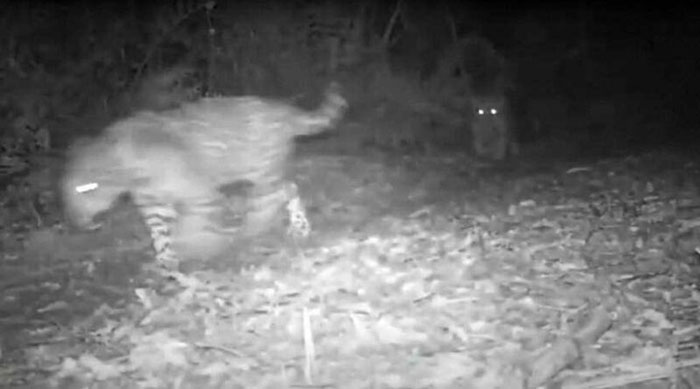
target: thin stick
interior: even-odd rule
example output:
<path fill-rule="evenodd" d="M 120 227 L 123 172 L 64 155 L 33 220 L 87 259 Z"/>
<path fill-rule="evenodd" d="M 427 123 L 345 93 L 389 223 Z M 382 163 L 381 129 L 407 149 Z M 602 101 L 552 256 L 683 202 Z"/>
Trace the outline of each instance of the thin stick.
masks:
<path fill-rule="evenodd" d="M 303 327 L 305 355 L 305 364 L 304 371 L 306 383 L 309 385 L 313 385 L 313 366 L 315 358 L 315 348 L 313 338 L 313 334 L 311 328 L 311 322 L 309 313 L 308 308 L 304 307 L 303 312 Z"/>
<path fill-rule="evenodd" d="M 394 9 L 393 13 L 387 26 L 382 37 L 382 43 L 385 48 L 389 46 L 390 37 L 396 24 L 401 11 L 401 5 L 404 0 L 398 0 Z"/>

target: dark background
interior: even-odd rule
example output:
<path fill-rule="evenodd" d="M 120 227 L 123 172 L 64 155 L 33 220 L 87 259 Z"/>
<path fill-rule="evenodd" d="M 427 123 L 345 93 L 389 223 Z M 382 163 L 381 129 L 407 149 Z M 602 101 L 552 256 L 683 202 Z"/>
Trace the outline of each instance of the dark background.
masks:
<path fill-rule="evenodd" d="M 696 137 L 698 118 L 697 48 L 700 39 L 697 9 L 670 5 L 651 9 L 640 4 L 596 2 L 591 3 L 408 1 L 400 2 L 400 16 L 391 28 L 387 28 L 398 2 L 349 1 L 327 2 L 317 1 L 261 2 L 221 1 L 204 8 L 201 1 L 177 1 L 149 2 L 9 2 L 3 4 L 2 71 L 3 121 L 10 123 L 19 115 L 30 116 L 54 129 L 55 138 L 72 138 L 72 132 L 89 132 L 113 119 L 117 97 L 134 89 L 147 76 L 182 63 L 202 71 L 205 90 L 225 94 L 250 94 L 286 97 L 318 92 L 329 79 L 340 79 L 347 88 L 351 104 L 358 111 L 386 100 L 415 116 L 416 98 L 455 112 L 466 109 L 454 103 L 463 92 L 444 92 L 454 81 L 438 70 L 457 40 L 473 35 L 492 43 L 506 64 L 504 71 L 513 82 L 512 98 L 522 139 L 535 141 L 573 133 L 582 138 L 572 141 L 602 147 L 658 147 L 659 143 L 688 146 Z M 341 40 L 340 66 L 328 69 L 328 44 L 333 35 Z M 334 26 L 354 24 L 364 22 L 361 34 L 350 39 L 346 30 Z M 42 101 L 42 115 L 26 113 L 27 101 Z M 550 123 L 546 131 L 537 132 L 532 129 L 534 120 Z M 426 83 L 443 95 L 425 92 Z M 384 36 L 391 38 L 383 45 L 375 44 Z"/>

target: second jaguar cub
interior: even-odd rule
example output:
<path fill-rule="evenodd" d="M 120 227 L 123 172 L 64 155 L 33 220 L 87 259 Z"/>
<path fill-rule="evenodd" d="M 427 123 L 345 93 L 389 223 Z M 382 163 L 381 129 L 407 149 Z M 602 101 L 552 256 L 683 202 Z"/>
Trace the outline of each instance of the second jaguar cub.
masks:
<path fill-rule="evenodd" d="M 472 96 L 471 101 L 472 109 L 470 121 L 473 148 L 476 155 L 479 157 L 487 158 L 492 160 L 499 161 L 518 154 L 519 149 L 512 126 L 512 121 L 510 116 L 508 100 L 504 95 L 491 95 L 489 96 Z"/>

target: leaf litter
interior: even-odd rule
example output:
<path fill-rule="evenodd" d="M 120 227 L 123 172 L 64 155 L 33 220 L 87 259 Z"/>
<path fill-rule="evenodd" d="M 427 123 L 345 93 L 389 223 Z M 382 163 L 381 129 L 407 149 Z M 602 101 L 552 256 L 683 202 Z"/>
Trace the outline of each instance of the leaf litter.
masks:
<path fill-rule="evenodd" d="M 106 230 L 90 235 L 73 234 L 56 227 L 28 228 L 17 248 L 17 231 L 4 233 L 3 294 L 2 382 L 27 387 L 92 388 L 534 388 L 550 384 L 565 388 L 658 387 L 658 382 L 691 382 L 698 360 L 698 227 L 700 223 L 697 183 L 687 178 L 698 166 L 666 155 L 655 154 L 597 162 L 586 166 L 487 167 L 461 174 L 472 163 L 464 158 L 412 158 L 378 162 L 351 157 L 314 157 L 299 161 L 296 172 L 316 230 L 310 242 L 280 245 L 241 270 L 202 269 L 175 275 L 177 282 L 166 282 L 161 275 L 140 268 L 149 261 L 148 243 L 132 211 L 115 212 Z M 32 212 L 19 212 L 16 219 L 35 221 Z"/>

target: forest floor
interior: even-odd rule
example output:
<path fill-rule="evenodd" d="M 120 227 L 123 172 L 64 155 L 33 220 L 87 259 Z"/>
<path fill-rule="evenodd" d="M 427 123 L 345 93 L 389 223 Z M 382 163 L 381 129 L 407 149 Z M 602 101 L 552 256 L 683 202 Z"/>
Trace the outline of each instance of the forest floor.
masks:
<path fill-rule="evenodd" d="M 501 166 L 482 164 L 462 155 L 326 154 L 302 151 L 295 162 L 295 176 L 314 228 L 308 241 L 284 241 L 264 251 L 249 253 L 242 270 L 238 259 L 181 275 L 178 283 L 166 281 L 142 266 L 152 262 L 150 244 L 134 210 L 126 206 L 116 209 L 100 232 L 75 233 L 60 226 L 57 206 L 42 206 L 46 201 L 19 183 L 6 187 L 3 206 L 0 316 L 1 356 L 0 387 L 31 388 L 531 388 L 555 384 L 562 388 L 664 388 L 676 383 L 699 386 L 698 321 L 700 265 L 700 164 L 686 155 L 660 152 L 586 161 L 539 161 L 525 157 Z"/>

